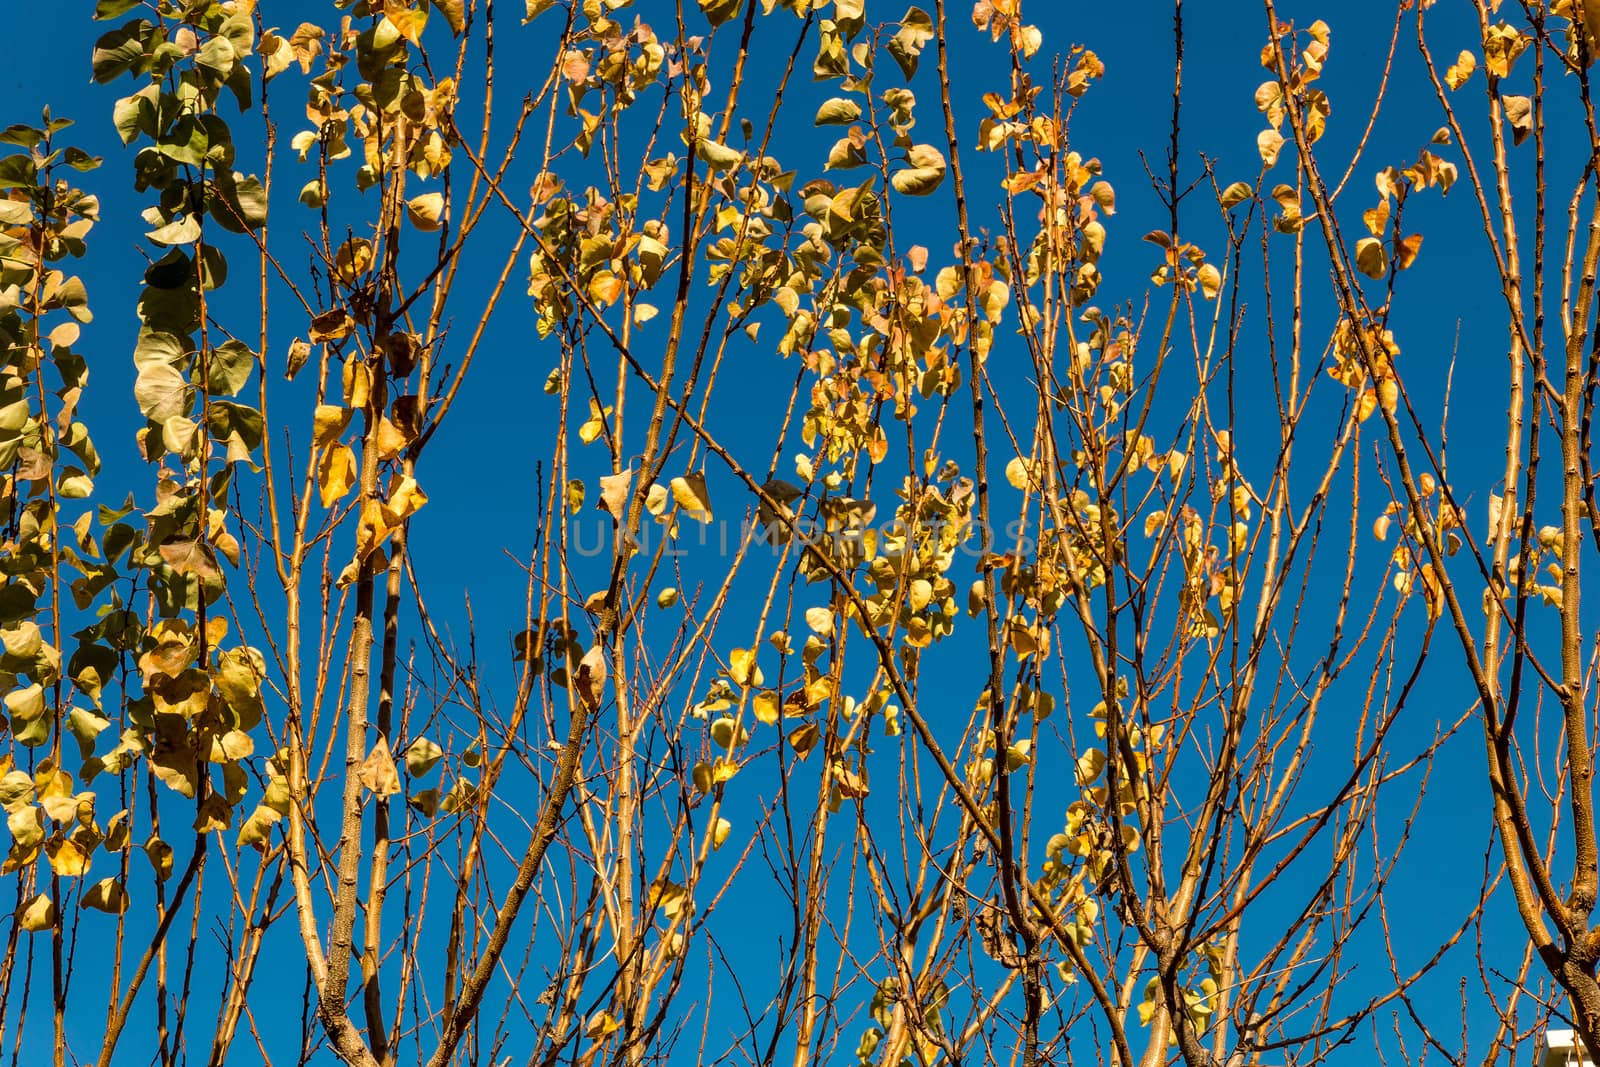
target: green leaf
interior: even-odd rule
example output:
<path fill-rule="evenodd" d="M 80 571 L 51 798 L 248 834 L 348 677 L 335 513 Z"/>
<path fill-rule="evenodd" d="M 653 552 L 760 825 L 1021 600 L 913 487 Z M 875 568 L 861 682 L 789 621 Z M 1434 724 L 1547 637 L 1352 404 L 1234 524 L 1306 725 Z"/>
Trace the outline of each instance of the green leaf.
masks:
<path fill-rule="evenodd" d="M 4 701 L 7 709 L 14 721 L 31 721 L 40 717 L 45 709 L 44 689 L 37 683 L 5 694 Z"/>
<path fill-rule="evenodd" d="M 142 0 L 97 0 L 93 18 L 97 20 L 104 20 L 117 17 L 139 5 Z"/>
<path fill-rule="evenodd" d="M 135 384 L 135 398 L 143 414 L 152 421 L 163 422 L 169 417 L 186 415 L 190 406 L 191 387 L 183 375 L 169 364 L 152 362 L 141 366 Z"/>
<path fill-rule="evenodd" d="M 178 248 L 173 248 L 162 257 L 146 268 L 144 275 L 145 284 L 159 289 L 170 290 L 187 289 L 193 280 L 193 262 L 187 253 Z"/>
<path fill-rule="evenodd" d="M 1248 184 L 1241 181 L 1230 184 L 1223 192 L 1221 198 L 1221 206 L 1226 209 L 1230 208 L 1251 198 L 1253 194 L 1253 188 Z"/>
<path fill-rule="evenodd" d="M 239 847 L 252 846 L 265 851 L 270 841 L 271 828 L 282 817 L 278 812 L 263 804 L 258 806 L 242 824 L 236 841 Z"/>
<path fill-rule="evenodd" d="M 174 365 L 183 360 L 188 350 L 185 340 L 172 333 L 146 329 L 140 332 L 134 353 L 135 366 L 141 368 L 148 364 L 159 364 Z"/>
<path fill-rule="evenodd" d="M 433 769 L 443 756 L 442 749 L 434 742 L 427 738 L 416 738 L 405 751 L 405 760 L 408 773 L 414 776 L 423 776 Z"/>
<path fill-rule="evenodd" d="M 163 561 L 176 573 L 187 575 L 196 575 L 206 580 L 221 579 L 222 573 L 210 546 L 199 540 L 183 540 L 160 545 L 158 551 Z"/>
<path fill-rule="evenodd" d="M 47 302 L 47 306 L 64 308 L 78 323 L 86 323 L 92 320 L 92 313 L 88 306 L 87 293 L 81 278 L 74 276 L 65 281 L 51 300 Z"/>
<path fill-rule="evenodd" d="M 744 0 L 697 0 L 700 9 L 713 27 L 719 26 L 737 16 L 743 8 Z"/>
<path fill-rule="evenodd" d="M 226 462 L 250 462 L 251 452 L 260 447 L 264 430 L 264 421 L 260 412 L 254 408 L 225 401 L 214 401 L 207 406 L 207 426 L 214 440 L 224 443 L 227 449 Z"/>
<path fill-rule="evenodd" d="M 46 136 L 45 131 L 29 126 L 21 124 L 14 124 L 0 131 L 0 143 L 13 145 L 26 149 L 31 149 L 42 143 Z"/>
<path fill-rule="evenodd" d="M 908 79 L 915 75 L 922 50 L 934 36 L 934 28 L 930 15 L 914 6 L 908 9 L 901 21 L 900 28 L 887 46 L 889 52 L 897 62 Z"/>
<path fill-rule="evenodd" d="M 213 350 L 207 362 L 207 373 L 206 384 L 212 395 L 236 396 L 248 383 L 257 363 L 256 354 L 240 340 L 229 340 Z"/>
<path fill-rule="evenodd" d="M 93 480 L 86 472 L 75 466 L 68 466 L 62 469 L 58 477 L 57 494 L 64 499 L 85 499 L 92 495 L 93 487 Z"/>
<path fill-rule="evenodd" d="M 187 458 L 191 456 L 198 427 L 197 423 L 187 417 L 173 416 L 163 422 L 161 430 L 161 438 L 163 446 L 166 450 L 181 457 Z"/>
<path fill-rule="evenodd" d="M 235 180 L 223 180 L 220 171 L 214 189 L 222 203 L 220 210 L 213 209 L 212 215 L 223 228 L 235 233 L 257 230 L 266 223 L 268 208 L 266 192 L 260 180 L 254 176 L 248 176 Z"/>
<path fill-rule="evenodd" d="M 187 245 L 197 240 L 201 232 L 201 225 L 197 215 L 189 214 L 180 219 L 176 220 L 145 235 L 153 243 L 164 246 Z"/>
<path fill-rule="evenodd" d="M 101 36 L 94 46 L 91 57 L 92 80 L 102 84 L 107 83 L 142 64 L 147 54 L 146 43 L 154 34 L 155 27 L 147 20 L 137 19 Z"/>
<path fill-rule="evenodd" d="M 744 153 L 715 140 L 703 139 L 696 142 L 696 155 L 711 166 L 712 170 L 726 170 L 737 166 L 744 158 Z"/>
<path fill-rule="evenodd" d="M 62 159 L 68 166 L 80 172 L 88 172 L 98 168 L 103 161 L 103 157 L 91 156 L 81 149 L 69 146 L 62 153 Z"/>
<path fill-rule="evenodd" d="M 37 169 L 27 156 L 18 154 L 0 158 L 0 189 L 20 187 L 34 187 L 37 183 Z"/>
<path fill-rule="evenodd" d="M 433 5 L 445 18 L 453 34 L 458 36 L 464 31 L 464 0 L 429 0 Z"/>

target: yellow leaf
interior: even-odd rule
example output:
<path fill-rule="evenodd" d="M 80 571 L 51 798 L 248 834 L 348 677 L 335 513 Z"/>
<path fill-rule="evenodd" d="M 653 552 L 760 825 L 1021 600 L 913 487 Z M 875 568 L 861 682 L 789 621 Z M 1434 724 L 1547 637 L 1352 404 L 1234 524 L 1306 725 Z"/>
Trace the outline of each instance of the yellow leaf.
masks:
<path fill-rule="evenodd" d="M 587 1025 L 586 1034 L 591 1040 L 601 1041 L 622 1027 L 608 1012 L 602 1011 L 592 1016 Z"/>
<path fill-rule="evenodd" d="M 231 824 L 232 810 L 226 799 L 221 794 L 214 792 L 208 794 L 198 807 L 193 829 L 198 833 L 208 833 L 227 829 Z"/>
<path fill-rule="evenodd" d="M 88 869 L 94 843 L 91 841 L 86 849 L 85 843 L 79 841 L 76 834 L 70 837 L 57 835 L 46 846 L 46 854 L 53 872 L 61 877 L 78 877 L 84 874 Z"/>
<path fill-rule="evenodd" d="M 607 418 L 613 409 L 608 406 L 602 408 L 594 398 L 589 399 L 590 418 L 579 428 L 579 439 L 585 444 L 591 444 L 604 433 Z"/>
<path fill-rule="evenodd" d="M 53 927 L 56 920 L 56 910 L 52 900 L 47 894 L 39 893 L 30 898 L 18 907 L 15 914 L 17 921 L 21 928 L 29 932 L 39 932 Z"/>
<path fill-rule="evenodd" d="M 376 445 L 380 459 L 384 460 L 393 459 L 410 443 L 411 437 L 386 416 L 381 418 L 378 430 Z"/>
<path fill-rule="evenodd" d="M 319 447 L 325 445 L 336 439 L 349 424 L 353 411 L 339 405 L 317 405 L 314 414 L 314 428 L 313 443 Z"/>
<path fill-rule="evenodd" d="M 358 779 L 364 787 L 381 797 L 393 796 L 401 791 L 399 776 L 386 738 L 380 734 L 372 750 L 363 761 L 357 772 Z"/>
<path fill-rule="evenodd" d="M 81 906 L 112 914 L 123 914 L 128 908 L 128 897 L 120 881 L 114 877 L 107 877 L 97 882 L 86 891 L 81 900 Z"/>
<path fill-rule="evenodd" d="M 384 522 L 390 526 L 397 526 L 421 509 L 428 502 L 428 498 L 411 476 L 397 475 L 391 481 L 388 500 L 382 508 Z"/>
<path fill-rule="evenodd" d="M 383 7 L 385 20 L 393 26 L 395 31 L 413 44 L 420 44 L 420 35 L 427 19 L 427 11 L 425 7 L 415 11 L 405 0 L 385 0 Z"/>
<path fill-rule="evenodd" d="M 406 207 L 408 219 L 419 231 L 430 232 L 438 230 L 442 224 L 444 213 L 444 195 L 438 192 L 432 192 L 417 196 L 408 201 Z"/>
<path fill-rule="evenodd" d="M 788 737 L 789 744 L 802 758 L 806 757 L 815 746 L 820 736 L 820 726 L 815 722 L 808 722 L 792 731 Z"/>
<path fill-rule="evenodd" d="M 704 473 L 700 472 L 691 472 L 683 476 L 671 479 L 670 485 L 672 496 L 679 507 L 692 518 L 703 523 L 710 523 L 712 516 Z"/>
<path fill-rule="evenodd" d="M 364 359 L 353 356 L 345 362 L 342 373 L 343 394 L 346 405 L 354 409 L 365 408 L 370 397 L 372 381 L 372 371 Z"/>
<path fill-rule="evenodd" d="M 309 335 L 311 343 L 320 343 L 339 340 L 349 336 L 354 328 L 354 321 L 347 312 L 340 308 L 335 308 L 318 315 L 311 320 L 309 328 Z"/>
<path fill-rule="evenodd" d="M 1257 143 L 1260 156 L 1264 163 L 1269 167 L 1275 164 L 1284 141 L 1283 136 L 1273 129 L 1267 129 L 1258 134 Z"/>
<path fill-rule="evenodd" d="M 756 655 L 754 649 L 734 649 L 730 654 L 730 673 L 735 683 L 742 687 L 759 686 L 762 681 L 762 673 L 756 665 Z"/>
<path fill-rule="evenodd" d="M 152 836 L 144 843 L 143 848 L 158 878 L 163 881 L 167 880 L 171 875 L 173 867 L 173 850 L 165 841 L 156 836 Z"/>
<path fill-rule="evenodd" d="M 663 877 L 652 884 L 647 894 L 646 903 L 647 908 L 656 910 L 669 921 L 677 918 L 691 901 L 686 889 Z"/>
<path fill-rule="evenodd" d="M 1504 21 L 1487 29 L 1483 40 L 1484 62 L 1487 72 L 1499 78 L 1507 78 L 1514 63 L 1531 42 L 1532 38 L 1524 35 Z"/>
<path fill-rule="evenodd" d="M 328 508 L 348 494 L 356 479 L 357 475 L 354 452 L 347 446 L 341 444 L 325 453 L 319 465 L 318 483 L 322 507 Z"/>
<path fill-rule="evenodd" d="M 864 776 L 847 764 L 836 762 L 830 766 L 830 773 L 840 794 L 846 798 L 857 799 L 867 796 L 870 790 Z"/>
<path fill-rule="evenodd" d="M 1019 659 L 1025 659 L 1029 656 L 1041 650 L 1041 645 L 1033 629 L 1019 618 L 1014 618 L 1011 622 L 1009 628 L 1009 638 L 1011 646 Z"/>
<path fill-rule="evenodd" d="M 370 268 L 373 261 L 373 249 L 370 242 L 362 238 L 350 238 L 341 245 L 336 254 L 335 261 L 335 270 L 340 279 L 347 283 L 351 283 Z"/>
<path fill-rule="evenodd" d="M 1253 188 L 1248 184 L 1241 181 L 1230 184 L 1222 193 L 1220 202 L 1224 209 L 1230 208 L 1250 199 L 1253 195 Z"/>
<path fill-rule="evenodd" d="M 1361 272 L 1374 279 L 1381 279 L 1386 275 L 1388 268 L 1388 257 L 1382 241 L 1375 237 L 1362 238 L 1357 244 L 1356 253 L 1356 265 Z"/>

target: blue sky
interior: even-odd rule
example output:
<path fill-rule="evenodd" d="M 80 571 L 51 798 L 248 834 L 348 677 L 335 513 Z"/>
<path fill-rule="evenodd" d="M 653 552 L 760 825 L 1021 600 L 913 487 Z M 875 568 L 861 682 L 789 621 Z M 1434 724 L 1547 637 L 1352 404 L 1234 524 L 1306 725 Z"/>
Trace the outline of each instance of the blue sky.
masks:
<path fill-rule="evenodd" d="M 536 498 L 526 457 L 555 409 L 539 388 L 555 357 L 533 334 L 519 274 L 453 418 L 456 437 L 437 446 L 423 477 L 434 516 L 456 516 L 469 532 L 418 530 L 419 569 L 431 583 L 432 610 L 459 641 L 466 637 L 464 601 L 470 595 L 480 648 L 496 657 L 520 622 L 522 571 L 515 561 L 531 544 Z M 86 182 L 107 207 L 83 270 L 97 317 L 84 336 L 94 375 L 85 404 L 107 462 L 99 493 L 120 501 L 122 484 L 143 495 L 151 480 L 130 446 L 139 417 L 131 398 L 134 288 L 141 266 L 143 195 L 132 192 L 131 158 L 110 127 L 110 103 L 131 88 L 90 84 L 88 51 L 101 28 L 88 19 L 87 4 L 55 4 L 28 10 L 31 46 L 12 56 L 4 77 L 4 122 L 31 122 L 43 105 L 78 122 L 67 139 L 106 158 Z M 1423 195 L 1408 206 L 1408 221 L 1427 236 L 1417 267 L 1404 277 L 1394 325 L 1406 355 L 1408 381 L 1442 383 L 1454 357 L 1450 460 L 1474 523 L 1480 525 L 1504 443 L 1476 428 L 1501 416 L 1505 340 L 1475 206 L 1464 183 L 1446 199 Z M 1167 223 L 1143 167 L 1163 168 L 1171 103 L 1171 30 L 1165 8 L 1130 4 L 1089 6 L 1034 2 L 1027 15 L 1044 30 L 1047 52 L 1078 42 L 1098 52 L 1107 70 L 1073 120 L 1073 142 L 1101 160 L 1118 196 L 1103 272 L 1108 280 L 1103 303 L 1142 299 L 1158 251 L 1137 236 Z M 1257 60 L 1266 21 L 1255 4 L 1213 0 L 1188 4 L 1182 160 L 1189 178 L 1209 159 L 1221 185 L 1257 177 L 1255 86 L 1266 77 Z M 1451 921 L 1450 898 L 1475 892 L 1486 836 L 1478 738 L 1470 723 L 1429 786 L 1436 801 L 1414 828 L 1410 874 L 1398 877 L 1393 903 L 1418 944 L 1429 948 Z M 1335 101 L 1323 158 L 1343 160 L 1364 132 L 1367 105 L 1382 75 L 1394 4 L 1361 2 L 1336 5 L 1284 3 L 1279 14 L 1303 23 L 1320 16 L 1333 26 L 1333 49 L 1324 86 Z M 1413 22 L 1406 16 L 1387 103 L 1340 205 L 1346 231 L 1376 199 L 1370 176 L 1381 165 L 1407 166 L 1443 119 L 1417 66 Z M 951 11 L 957 117 L 972 142 L 983 92 L 1004 87 L 1005 74 L 960 10 Z M 1438 710 L 1408 721 L 1405 740 L 1414 743 L 1467 709 L 1471 699 L 1455 649 L 1442 641 L 1427 674 L 1426 702 Z M 758 470 L 772 447 L 771 415 L 755 402 L 715 410 L 717 431 Z M 825 151 L 831 139 L 808 121 L 827 88 L 801 84 L 779 130 L 778 153 L 801 161 Z M 736 348 L 740 396 L 786 389 L 794 370 L 770 352 L 772 325 L 761 341 Z M 283 1017 L 299 1017 L 300 977 L 290 923 L 283 922 L 267 985 L 284 992 Z M 953 243 L 948 187 L 912 209 L 911 231 L 927 230 L 937 260 Z M 1431 44 L 1441 57 L 1475 44 L 1476 31 L 1461 13 L 1441 6 L 1429 18 Z M 511 236 L 509 226 L 463 267 L 463 292 L 485 289 Z M 1492 927 L 1491 954 L 1512 964 L 1520 943 L 1510 909 L 1501 906 Z M 287 27 L 306 17 L 328 18 L 325 5 L 265 0 L 266 21 Z M 1441 1010 L 1452 1001 L 1456 977 L 1472 970 L 1470 954 L 1459 949 L 1428 997 Z M 548 23 L 508 31 L 505 55 L 543 55 Z M 755 894 L 723 905 L 730 930 L 761 928 L 762 902 Z M 1558 136 L 1549 151 L 1552 171 L 1575 177 L 1584 146 Z M 1332 302 L 1321 294 L 1307 309 L 1307 336 L 1319 345 L 1333 324 Z M 293 220 L 296 165 L 284 155 L 275 210 Z M 1221 251 L 1220 225 L 1199 209 L 1189 240 Z M 272 98 L 287 140 L 299 108 L 298 86 Z M 996 368 L 1001 395 L 1024 396 L 1031 385 L 1021 370 Z M 923 126 L 937 128 L 933 93 L 926 66 L 918 82 Z M 249 322 L 252 289 L 235 282 L 225 312 Z M 1444 391 L 1439 387 L 1416 390 L 1426 423 L 1443 405 Z M 502 101 L 520 96 L 523 69 L 502 67 Z M 273 329 L 272 360 L 300 327 L 286 319 Z M 1246 376 L 1239 394 L 1241 408 L 1271 403 Z M 1379 988 L 1388 978 L 1376 956 L 1355 978 Z M 991 186 L 972 190 L 975 216 L 993 216 Z M 954 658 L 931 677 L 960 686 L 962 667 Z M 665 23 L 669 4 L 643 0 L 634 9 Z M 87 1044 L 101 1027 L 98 1005 L 80 1024 Z M 900 11 L 870 0 L 869 20 L 893 19 Z M 732 482 L 713 479 L 713 496 L 737 500 Z M 772 71 L 759 64 L 752 75 L 754 91 Z M 1282 163 L 1267 184 L 1291 179 Z M 1448 879 L 1426 878 L 1429 867 L 1451 872 Z M 958 688 L 961 718 L 971 695 Z M 129 1037 L 130 1063 L 142 1047 Z M 695 564 L 714 576 L 714 560 Z"/>

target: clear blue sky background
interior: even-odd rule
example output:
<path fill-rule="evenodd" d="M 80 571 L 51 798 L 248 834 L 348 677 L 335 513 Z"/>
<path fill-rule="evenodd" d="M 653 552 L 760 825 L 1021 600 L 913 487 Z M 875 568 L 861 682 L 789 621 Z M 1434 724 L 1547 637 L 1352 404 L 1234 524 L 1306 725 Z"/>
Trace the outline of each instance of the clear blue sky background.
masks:
<path fill-rule="evenodd" d="M 79 348 L 89 353 L 94 376 L 84 405 L 106 461 L 101 498 L 120 499 L 122 484 L 144 494 L 150 478 L 133 452 L 132 349 L 145 198 L 131 189 L 131 158 L 111 130 L 110 104 L 132 84 L 90 85 L 88 51 L 103 26 L 90 21 L 87 0 L 27 6 L 7 0 L 16 47 L 1 74 L 0 123 L 34 121 L 42 105 L 79 123 L 67 138 L 107 161 L 85 181 L 107 208 L 82 269 L 97 316 Z M 434 515 L 470 516 L 468 558 L 426 529 L 419 532 L 419 568 L 432 582 L 432 608 L 460 628 L 462 594 L 471 592 L 481 647 L 498 656 L 506 635 L 520 627 L 521 599 L 495 595 L 524 581 L 511 554 L 526 554 L 535 519 L 531 483 L 503 477 L 545 439 L 532 429 L 551 417 L 554 401 L 538 390 L 555 356 L 536 341 L 524 310 L 519 273 L 477 373 L 453 417 L 456 436 L 427 460 L 449 475 L 423 476 Z M 1168 8 L 1159 4 L 1081 5 L 1030 0 L 1026 16 L 1043 28 L 1047 53 L 1080 42 L 1099 53 L 1108 70 L 1074 119 L 1074 144 L 1100 158 L 1119 195 L 1106 258 L 1104 304 L 1140 297 L 1158 253 L 1136 236 L 1167 223 L 1142 166 L 1163 167 L 1171 100 L 1171 32 Z M 1395 324 L 1406 354 L 1408 381 L 1442 380 L 1447 361 L 1457 354 L 1450 460 L 1474 523 L 1481 525 L 1502 444 L 1473 428 L 1502 412 L 1505 341 L 1476 211 L 1464 182 L 1446 201 L 1424 196 L 1407 207 L 1410 224 L 1427 235 L 1418 266 L 1404 278 L 1405 299 Z M 1265 74 L 1256 61 L 1266 24 L 1258 6 L 1238 0 L 1189 2 L 1183 159 L 1186 175 L 1196 177 L 1204 152 L 1222 184 L 1254 180 L 1259 167 L 1255 138 L 1263 123 L 1250 98 Z M 1451 902 L 1474 893 L 1487 837 L 1477 735 L 1470 732 L 1456 743 L 1430 788 L 1441 800 L 1417 827 L 1411 872 L 1393 898 L 1420 951 L 1430 950 L 1455 913 Z M 1333 51 L 1324 85 L 1335 103 L 1323 156 L 1334 160 L 1359 137 L 1383 64 L 1394 4 L 1364 1 L 1338 4 L 1284 3 L 1280 13 L 1303 24 L 1320 16 L 1333 26 Z M 1370 174 L 1383 164 L 1408 165 L 1442 119 L 1418 68 L 1409 15 L 1387 106 L 1345 198 L 1347 229 L 1374 200 Z M 955 3 L 951 13 L 956 77 L 966 145 L 974 141 L 980 93 L 1004 87 L 1005 72 Z M 1409 724 L 1418 738 L 1459 715 L 1471 701 L 1455 648 L 1445 646 L 1430 669 L 1427 700 L 1437 708 Z M 785 159 L 817 155 L 832 140 L 808 121 L 824 90 L 801 84 L 776 151 Z M 759 468 L 771 447 L 770 416 L 754 404 L 716 413 L 721 432 Z M 764 343 L 740 350 L 738 373 L 751 390 L 785 387 L 794 370 L 770 353 L 771 326 Z M 284 1018 L 298 1018 L 300 981 L 288 922 L 277 933 L 285 946 L 256 1001 L 281 988 Z M 1476 44 L 1474 31 L 1462 13 L 1442 4 L 1430 17 L 1430 39 L 1439 56 Z M 501 56 L 545 56 L 554 18 L 520 30 L 505 22 Z M 265 22 L 289 28 L 305 17 L 330 22 L 328 5 L 263 0 Z M 953 239 L 947 190 L 920 206 L 940 260 Z M 1455 977 L 1472 971 L 1470 947 L 1456 953 L 1433 988 L 1442 1006 L 1455 996 Z M 1507 905 L 1491 952 L 1508 968 L 1521 944 Z M 513 101 L 542 69 L 520 70 L 513 60 L 501 66 L 502 101 Z M 273 99 L 286 135 L 299 127 L 300 82 Z M 463 291 L 487 287 L 500 260 L 492 255 L 465 264 Z M 1552 146 L 1551 168 L 1574 177 L 1584 146 L 1577 139 Z M 280 159 L 280 215 L 293 221 L 293 164 Z M 733 921 L 760 924 L 760 903 L 736 898 L 725 906 Z M 104 1020 L 97 1003 L 75 1026 L 86 1052 Z M 1307 337 L 1325 337 L 1333 316 L 1327 303 L 1309 308 Z M 252 288 L 237 281 L 226 293 L 237 320 L 249 317 Z M 647 20 L 667 25 L 670 4 L 646 0 L 634 6 Z M 1191 237 L 1209 250 L 1222 248 L 1215 223 L 1207 219 Z M 926 68 L 922 80 L 922 123 L 937 125 Z M 869 21 L 895 19 L 902 9 L 869 0 Z M 286 319 L 269 357 L 277 361 L 295 328 Z M 1374 960 L 1374 969 L 1355 978 L 1379 988 L 1389 979 Z M 130 1034 L 126 1062 L 141 1063 L 145 1046 Z M 1026 379 L 1001 373 L 1001 389 L 1026 390 Z M 1417 399 L 1437 409 L 1442 393 L 1423 388 Z M 1415 880 L 1415 872 L 1432 866 L 1450 878 Z M 989 214 L 982 187 L 973 193 L 979 216 Z M 1270 404 L 1270 396 L 1251 396 L 1247 383 L 1241 402 Z M 251 1063 L 253 1051 L 241 1041 L 237 1061 Z M 754 89 L 771 72 L 757 64 Z M 245 152 L 239 166 L 253 170 L 258 163 Z"/>

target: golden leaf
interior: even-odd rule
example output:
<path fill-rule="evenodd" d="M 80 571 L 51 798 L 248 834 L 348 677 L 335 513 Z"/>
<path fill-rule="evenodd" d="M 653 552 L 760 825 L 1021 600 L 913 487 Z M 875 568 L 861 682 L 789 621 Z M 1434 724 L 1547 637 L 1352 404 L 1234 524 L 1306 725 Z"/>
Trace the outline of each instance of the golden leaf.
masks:
<path fill-rule="evenodd" d="M 347 446 L 341 444 L 325 453 L 320 461 L 318 471 L 318 484 L 321 502 L 324 508 L 329 508 L 348 493 L 356 481 L 357 475 L 354 452 Z"/>

